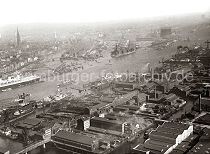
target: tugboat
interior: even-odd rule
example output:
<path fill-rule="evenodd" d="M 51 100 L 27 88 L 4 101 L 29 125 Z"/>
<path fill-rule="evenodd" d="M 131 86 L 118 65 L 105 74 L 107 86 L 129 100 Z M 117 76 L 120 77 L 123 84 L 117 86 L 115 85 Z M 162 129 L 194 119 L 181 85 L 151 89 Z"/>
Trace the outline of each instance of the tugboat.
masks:
<path fill-rule="evenodd" d="M 133 43 L 129 40 L 128 40 L 124 43 L 117 43 L 115 46 L 114 51 L 111 52 L 111 56 L 112 58 L 116 58 L 124 56 L 135 53 L 137 48 L 138 48 L 138 45 Z"/>

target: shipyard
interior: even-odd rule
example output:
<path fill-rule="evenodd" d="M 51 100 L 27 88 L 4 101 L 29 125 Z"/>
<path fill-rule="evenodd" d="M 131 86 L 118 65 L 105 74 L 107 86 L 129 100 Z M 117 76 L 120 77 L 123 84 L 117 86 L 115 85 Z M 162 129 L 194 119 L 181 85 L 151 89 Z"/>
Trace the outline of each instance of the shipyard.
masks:
<path fill-rule="evenodd" d="M 0 25 L 0 154 L 65 154 L 69 153 L 84 154 L 204 154 L 210 153 L 210 93 L 210 9 L 203 13 L 191 12 L 191 14 L 173 15 L 169 13 L 162 17 L 146 17 L 138 19 L 140 13 L 145 14 L 150 12 L 137 9 L 139 5 L 133 6 L 136 10 L 130 10 L 131 13 L 124 14 L 125 18 L 114 18 L 117 11 L 123 16 L 124 9 L 132 5 L 128 3 L 121 4 L 122 8 L 111 8 L 120 4 L 113 3 L 111 7 L 103 3 L 112 13 L 108 20 L 103 21 L 94 19 L 94 23 L 83 21 L 72 23 L 73 17 L 64 13 L 72 13 L 82 20 L 84 16 L 66 9 L 67 2 L 52 3 L 53 12 L 48 7 L 47 11 L 42 8 L 46 3 L 36 2 L 35 6 L 41 10 L 30 17 L 33 22 L 20 21 L 9 24 L 5 21 L 5 26 Z M 84 2 L 87 8 L 83 10 L 91 20 L 97 13 L 101 17 L 108 17 L 102 5 L 91 2 Z M 52 17 L 54 20 L 48 22 L 43 18 L 43 22 L 36 21 L 34 17 L 39 15 L 40 20 L 43 16 Z M 161 2 L 154 3 L 163 10 L 170 5 Z M 69 2 L 78 9 L 82 6 L 74 2 Z M 64 22 L 53 22 L 68 16 L 70 19 L 65 18 Z M 27 10 L 29 15 L 35 9 Z M 180 7 L 180 12 L 188 9 Z M 142 3 L 145 8 L 151 6 Z M 99 11 L 93 13 L 90 9 Z M 196 7 L 202 6 L 199 2 Z M 132 19 L 127 21 L 127 16 Z M 133 12 L 137 11 L 138 16 Z M 189 8 L 193 7 L 189 4 Z"/>

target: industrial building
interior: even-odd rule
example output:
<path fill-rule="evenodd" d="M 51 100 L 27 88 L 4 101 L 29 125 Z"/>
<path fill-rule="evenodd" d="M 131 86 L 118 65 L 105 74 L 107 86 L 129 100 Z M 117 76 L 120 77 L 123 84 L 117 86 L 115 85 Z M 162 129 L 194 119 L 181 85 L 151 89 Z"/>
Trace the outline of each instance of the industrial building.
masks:
<path fill-rule="evenodd" d="M 116 131 L 123 133 L 124 133 L 124 128 L 125 122 L 123 122 L 115 120 L 109 120 L 105 118 L 97 117 L 93 117 L 90 121 L 90 126 L 93 127 L 99 128 L 107 130 L 111 130 Z"/>
<path fill-rule="evenodd" d="M 97 140 L 84 135 L 73 133 L 65 131 L 62 130 L 57 133 L 52 138 L 54 143 L 58 145 L 60 147 L 69 150 L 73 152 L 82 153 L 92 154 L 96 152 L 94 152 L 98 147 L 98 142 Z"/>
<path fill-rule="evenodd" d="M 157 153 L 164 154 L 162 153 L 166 154 L 170 153 L 173 149 L 189 136 L 193 133 L 193 126 L 185 124 L 179 123 L 170 122 L 166 122 L 159 126 L 158 126 L 156 130 L 152 131 L 149 134 L 149 138 L 143 143 L 145 144 L 140 144 L 133 148 L 134 153 L 143 153 L 147 154 L 145 153 L 159 154 Z"/>

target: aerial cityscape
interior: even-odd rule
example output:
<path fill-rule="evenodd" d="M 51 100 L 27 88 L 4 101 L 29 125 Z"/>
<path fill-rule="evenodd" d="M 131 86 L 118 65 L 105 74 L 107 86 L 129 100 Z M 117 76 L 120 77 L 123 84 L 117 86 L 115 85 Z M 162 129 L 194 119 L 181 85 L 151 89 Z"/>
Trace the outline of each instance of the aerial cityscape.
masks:
<path fill-rule="evenodd" d="M 61 10 L 68 8 L 62 2 L 52 3 L 52 7 L 45 10 L 41 7 L 34 14 L 34 9 L 26 9 L 29 18 L 25 18 L 27 13 L 23 11 L 18 13 L 23 3 L 28 3 L 22 0 L 13 11 L 15 18 L 10 16 L 3 18 L 0 24 L 0 153 L 7 154 L 131 154 L 210 154 L 210 18 L 210 8 L 206 10 L 186 12 L 184 6 L 180 6 L 179 14 L 166 9 L 165 13 L 155 14 L 155 10 L 146 12 L 147 8 L 133 11 L 123 9 L 134 5 L 122 3 L 122 8 L 112 9 L 116 6 L 121 5 L 119 1 L 110 6 L 110 17 L 103 10 L 109 11 L 109 5 L 103 1 L 93 6 L 97 1 L 83 3 L 90 8 L 81 7 L 83 14 L 87 13 L 86 17 L 75 12 L 74 17 L 65 15 L 79 9 L 80 4 L 72 1 L 71 12 Z M 154 2 L 161 9 L 172 6 L 164 2 Z M 37 1 L 35 7 L 48 5 L 48 3 Z M 201 7 L 193 2 L 192 8 Z M 36 3 L 33 0 L 29 0 L 31 6 Z M 137 15 L 145 12 L 145 16 L 141 17 Z M 145 2 L 145 7 L 151 5 Z M 98 6 L 103 8 L 94 10 Z M 83 21 L 75 20 L 79 17 Z M 135 10 L 140 6 L 134 6 Z M 60 17 L 64 11 L 66 14 Z M 131 12 L 126 15 L 125 11 Z M 49 17 L 48 21 L 45 17 Z"/>

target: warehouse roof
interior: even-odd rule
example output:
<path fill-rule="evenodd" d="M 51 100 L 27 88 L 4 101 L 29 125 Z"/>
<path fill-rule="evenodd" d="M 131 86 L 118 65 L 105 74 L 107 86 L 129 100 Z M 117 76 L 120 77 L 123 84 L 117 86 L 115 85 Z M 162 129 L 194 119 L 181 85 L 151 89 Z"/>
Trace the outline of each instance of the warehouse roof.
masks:
<path fill-rule="evenodd" d="M 154 139 L 154 137 L 161 141 L 163 141 L 165 139 L 169 139 L 174 141 L 174 143 L 176 139 L 179 134 L 168 133 L 162 132 L 152 131 L 150 134 L 151 139 L 153 137 Z"/>
<path fill-rule="evenodd" d="M 90 131 L 91 131 L 99 133 L 108 134 L 118 136 L 122 136 L 122 133 L 118 131 L 104 129 L 96 127 L 92 127 L 92 126 L 87 129 Z"/>
<path fill-rule="evenodd" d="M 156 131 L 156 132 L 160 132 L 168 134 L 173 134 L 173 136 L 178 136 L 176 135 L 182 134 L 185 129 L 174 128 L 172 127 L 170 128 L 158 127 Z"/>
<path fill-rule="evenodd" d="M 189 125 L 181 123 L 173 122 L 166 122 L 160 127 L 174 129 L 178 129 L 185 130 L 189 128 Z"/>
<path fill-rule="evenodd" d="M 152 145 L 156 145 L 160 146 L 164 148 L 170 147 L 173 145 L 171 144 L 166 142 L 158 141 L 150 139 L 148 139 L 145 143 Z"/>
<path fill-rule="evenodd" d="M 124 123 L 124 122 L 119 121 L 115 120 L 109 120 L 105 118 L 99 117 L 94 117 L 90 120 L 92 121 L 93 120 L 97 120 L 98 121 L 111 123 L 116 124 L 120 124 L 120 125 Z"/>
<path fill-rule="evenodd" d="M 91 138 L 87 136 L 83 135 L 70 132 L 69 132 L 62 130 L 60 131 L 53 136 L 56 137 L 67 140 L 83 144 L 87 145 L 91 145 L 94 140 L 94 139 Z"/>
<path fill-rule="evenodd" d="M 188 129 L 189 125 L 184 124 L 180 123 L 168 122 L 166 122 L 160 126 L 154 131 L 153 130 L 150 134 L 150 137 L 154 139 L 154 138 L 160 141 L 165 141 L 163 140 L 167 139 L 171 141 L 175 142 L 176 139 L 178 135 L 182 134 L 184 130 Z"/>

